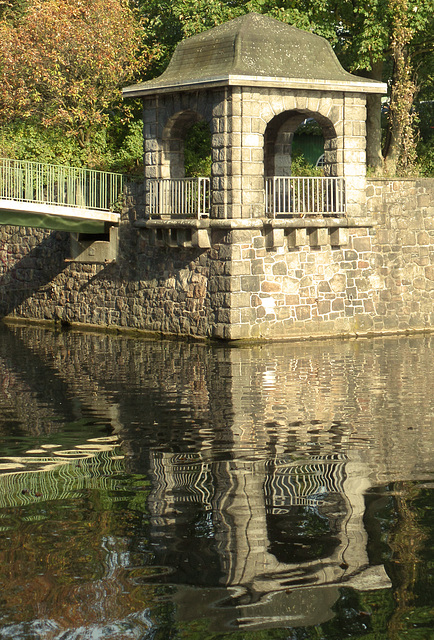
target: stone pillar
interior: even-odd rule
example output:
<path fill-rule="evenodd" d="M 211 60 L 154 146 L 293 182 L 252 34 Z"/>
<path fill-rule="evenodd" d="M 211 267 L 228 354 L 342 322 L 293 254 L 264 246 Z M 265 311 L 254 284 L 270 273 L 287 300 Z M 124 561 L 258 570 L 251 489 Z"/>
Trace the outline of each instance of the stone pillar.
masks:
<path fill-rule="evenodd" d="M 242 88 L 226 88 L 224 99 L 216 103 L 213 110 L 212 143 L 213 164 L 212 169 L 212 217 L 230 219 L 242 217 L 243 202 L 242 179 Z"/>
<path fill-rule="evenodd" d="M 344 126 L 343 153 L 343 175 L 346 180 L 347 213 L 348 217 L 359 217 L 365 215 L 366 211 L 366 95 L 360 93 L 358 94 L 344 93 L 344 110 L 343 114 Z"/>
<path fill-rule="evenodd" d="M 144 125 L 143 129 L 144 143 L 144 164 L 145 180 L 155 178 L 161 177 L 160 173 L 161 161 L 161 141 L 159 137 L 158 124 L 158 114 L 159 106 L 157 97 L 152 97 L 143 99 L 143 119 Z"/>
<path fill-rule="evenodd" d="M 146 216 L 150 210 L 151 198 L 149 180 L 161 178 L 162 149 L 162 143 L 159 128 L 159 97 L 151 97 L 143 99 L 143 136 L 144 140 L 143 144 L 144 160 L 144 212 Z"/>
<path fill-rule="evenodd" d="M 225 88 L 223 97 L 219 93 L 214 95 L 214 102 L 212 112 L 212 124 L 211 128 L 212 136 L 211 147 L 212 157 L 211 182 L 212 192 L 211 217 L 214 218 L 226 219 L 232 217 L 231 213 L 232 197 L 232 163 L 234 154 L 232 147 L 232 134 L 230 128 L 230 117 L 232 105 L 231 94 L 231 89 Z"/>
<path fill-rule="evenodd" d="M 226 104 L 219 104 L 214 108 L 213 129 L 213 193 L 214 217 L 224 217 L 232 219 L 264 217 L 265 208 L 264 187 L 264 149 L 263 122 L 260 118 L 260 105 L 249 89 L 241 88 L 229 88 Z"/>
<path fill-rule="evenodd" d="M 261 117 L 262 103 L 258 91 L 243 87 L 241 91 L 241 145 L 242 149 L 241 160 L 241 218 L 256 218 L 265 216 L 264 162 L 264 122 Z"/>

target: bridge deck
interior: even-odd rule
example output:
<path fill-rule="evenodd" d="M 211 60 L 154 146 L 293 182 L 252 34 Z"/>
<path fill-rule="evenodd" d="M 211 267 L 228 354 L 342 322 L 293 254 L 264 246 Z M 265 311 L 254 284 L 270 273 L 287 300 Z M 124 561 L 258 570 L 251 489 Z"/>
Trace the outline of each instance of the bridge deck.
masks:
<path fill-rule="evenodd" d="M 120 214 L 112 210 L 118 209 L 123 196 L 125 177 L 121 174 L 99 171 L 90 169 L 44 164 L 35 162 L 2 158 L 0 162 L 0 224 L 36 227 L 86 233 L 103 233 L 110 226 L 119 224 Z"/>
<path fill-rule="evenodd" d="M 40 203 L 22 202 L 14 200 L 0 199 L 0 224 L 7 225 L 25 226 L 83 233 L 103 233 L 107 226 L 118 225 L 120 220 L 120 214 L 115 212 L 87 209 L 76 207 Z"/>

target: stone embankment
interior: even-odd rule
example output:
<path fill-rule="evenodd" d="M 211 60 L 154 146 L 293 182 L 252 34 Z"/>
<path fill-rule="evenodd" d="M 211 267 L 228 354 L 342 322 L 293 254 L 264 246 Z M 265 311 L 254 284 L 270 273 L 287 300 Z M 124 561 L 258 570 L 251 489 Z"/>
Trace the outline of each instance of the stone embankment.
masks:
<path fill-rule="evenodd" d="M 0 313 L 3 318 L 53 321 L 65 324 L 94 325 L 103 328 L 135 329 L 160 334 L 226 339 L 297 338 L 431 330 L 434 325 L 434 179 L 407 179 L 397 180 L 367 179 L 367 208 L 364 226 L 347 227 L 336 246 L 332 228 L 299 227 L 295 246 L 293 229 L 284 229 L 277 246 L 270 246 L 268 224 L 244 221 L 241 229 L 235 224 L 209 227 L 210 247 L 193 247 L 187 240 L 183 246 L 168 246 L 162 234 L 137 226 L 143 212 L 141 186 L 135 184 L 126 199 L 122 222 L 119 229 L 119 247 L 117 260 L 105 263 L 71 261 L 69 234 L 12 226 L 0 226 Z"/>

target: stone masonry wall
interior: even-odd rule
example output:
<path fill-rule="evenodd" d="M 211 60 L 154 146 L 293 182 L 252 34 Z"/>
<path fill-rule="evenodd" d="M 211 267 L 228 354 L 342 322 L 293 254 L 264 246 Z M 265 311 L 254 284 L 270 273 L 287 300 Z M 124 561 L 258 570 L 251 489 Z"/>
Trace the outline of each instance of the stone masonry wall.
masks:
<path fill-rule="evenodd" d="M 216 327 L 217 335 L 226 338 L 274 338 L 322 335 L 348 335 L 432 329 L 434 325 L 434 180 L 409 180 L 370 180 L 367 189 L 368 212 L 372 217 L 372 227 L 350 229 L 348 245 L 337 248 L 330 244 L 316 247 L 312 231 L 304 234 L 304 239 L 297 248 L 267 249 L 264 230 L 231 231 L 226 240 L 232 250 L 225 270 L 227 281 L 224 286 L 230 293 L 230 325 Z"/>
<path fill-rule="evenodd" d="M 372 226 L 349 229 L 349 244 L 338 247 L 328 243 L 316 246 L 316 230 L 307 231 L 297 247 L 267 248 L 264 227 L 241 229 L 212 229 L 212 247 L 208 249 L 156 246 L 148 229 L 137 229 L 133 226 L 136 216 L 141 217 L 133 198 L 123 217 L 119 232 L 120 244 L 119 257 L 115 263 L 95 264 L 69 262 L 69 234 L 8 226 L 0 226 L 0 315 L 4 316 L 137 329 L 160 333 L 229 339 L 248 338 L 302 338 L 312 336 L 356 335 L 397 331 L 430 330 L 434 325 L 434 179 L 393 181 L 369 180 L 367 191 L 368 212 L 372 217 Z"/>
<path fill-rule="evenodd" d="M 264 168 L 275 176 L 281 170 L 282 150 L 281 140 L 276 144 L 280 128 L 293 133 L 304 118 L 315 117 L 322 128 L 325 139 L 325 158 L 327 173 L 333 176 L 344 176 L 346 180 L 347 209 L 350 216 L 362 215 L 365 206 L 366 142 L 366 98 L 364 94 L 325 90 L 285 90 L 280 88 L 248 87 L 233 87 L 199 92 L 185 92 L 173 95 L 169 93 L 143 99 L 145 178 L 181 178 L 184 174 L 183 140 L 187 129 L 197 119 L 202 118 L 209 123 L 212 135 L 212 189 L 211 218 L 230 219 L 261 217 L 265 215 L 264 176 Z M 290 156 L 287 149 L 283 149 L 286 160 Z M 277 173 L 274 164 L 277 153 Z"/>
<path fill-rule="evenodd" d="M 69 233 L 0 225 L 0 317 L 8 316 L 38 320 L 49 320 L 65 324 L 74 323 L 147 330 L 153 332 L 181 335 L 205 336 L 209 334 L 209 324 L 215 320 L 207 281 L 217 266 L 210 258 L 210 254 L 203 250 L 158 248 L 149 245 L 139 231 L 132 227 L 136 215 L 141 215 L 140 202 L 142 195 L 135 186 L 135 193 L 127 199 L 128 207 L 123 215 L 119 231 L 119 255 L 115 264 L 84 264 L 68 261 L 70 254 Z"/>

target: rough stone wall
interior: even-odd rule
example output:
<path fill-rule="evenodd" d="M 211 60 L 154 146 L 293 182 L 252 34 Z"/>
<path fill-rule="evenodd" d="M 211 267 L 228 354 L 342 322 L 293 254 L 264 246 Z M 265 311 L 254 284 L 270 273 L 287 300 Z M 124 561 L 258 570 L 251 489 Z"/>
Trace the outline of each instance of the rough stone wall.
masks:
<path fill-rule="evenodd" d="M 299 246 L 268 248 L 264 228 L 213 230 L 211 249 L 164 247 L 154 243 L 149 229 L 135 229 L 132 223 L 142 212 L 132 201 L 141 195 L 136 193 L 124 215 L 119 234 L 119 260 L 110 264 L 69 263 L 69 234 L 16 227 L 0 226 L 0 314 L 6 316 L 147 330 L 160 333 L 229 339 L 248 338 L 272 338 L 347 335 L 413 330 L 430 330 L 434 325 L 434 179 L 392 181 L 370 180 L 367 189 L 367 203 L 373 226 L 349 229 L 349 245 L 334 247 L 330 234 L 328 243 L 316 244 L 318 230 L 302 231 Z"/>
<path fill-rule="evenodd" d="M 69 234 L 22 227 L 0 226 L 0 315 L 31 319 L 127 328 L 181 335 L 205 336 L 209 334 L 209 324 L 214 321 L 214 311 L 207 281 L 218 267 L 205 250 L 159 248 L 150 245 L 131 224 L 141 212 L 137 202 L 143 196 L 137 191 L 128 197 L 130 207 L 125 210 L 119 232 L 119 257 L 114 264 L 83 264 L 69 261 Z"/>
<path fill-rule="evenodd" d="M 368 181 L 367 194 L 368 213 L 372 214 L 377 225 L 372 244 L 372 268 L 375 274 L 376 292 L 374 314 L 376 323 L 380 325 L 382 318 L 385 329 L 430 328 L 434 327 L 434 179 L 373 180 Z"/>
<path fill-rule="evenodd" d="M 320 335 L 348 334 L 373 330 L 375 310 L 373 303 L 376 281 L 374 277 L 375 271 L 371 266 L 372 240 L 370 229 L 355 229 L 350 231 L 350 243 L 348 247 L 334 248 L 330 245 L 318 247 L 310 246 L 309 232 L 305 234 L 304 244 L 294 249 L 283 247 L 276 249 L 267 249 L 263 230 L 230 231 L 225 239 L 232 252 L 225 268 L 225 289 L 229 291 L 227 305 L 230 310 L 231 325 L 216 325 L 216 336 L 229 339 L 248 338 L 298 337 Z"/>
<path fill-rule="evenodd" d="M 121 249 L 123 244 L 124 254 L 117 263 L 107 265 L 69 263 L 64 261 L 68 253 L 68 241 L 64 234 L 31 231 L 32 235 L 17 236 L 22 243 L 14 256 L 14 263 L 3 269 L 0 279 L 0 312 L 2 317 L 9 315 L 31 319 L 138 329 L 167 334 L 208 336 L 208 326 L 214 317 L 208 290 L 208 280 L 212 266 L 205 251 L 157 249 L 142 241 L 138 232 L 128 235 L 132 243 L 125 251 L 126 238 L 121 232 Z M 2 243 L 9 255 L 17 247 L 16 228 L 6 227 L 0 231 Z M 29 249 L 29 240 L 38 242 L 35 249 Z"/>
<path fill-rule="evenodd" d="M 230 292 L 230 325 L 216 326 L 216 335 L 225 338 L 270 338 L 377 333 L 413 330 L 430 330 L 434 325 L 434 180 L 370 180 L 367 189 L 367 206 L 373 222 L 372 227 L 350 229 L 348 246 L 336 248 L 331 245 L 315 246 L 314 231 L 306 233 L 300 247 L 267 249 L 263 229 L 231 231 L 226 240 L 231 248 L 231 260 L 227 263 L 225 289 Z"/>

